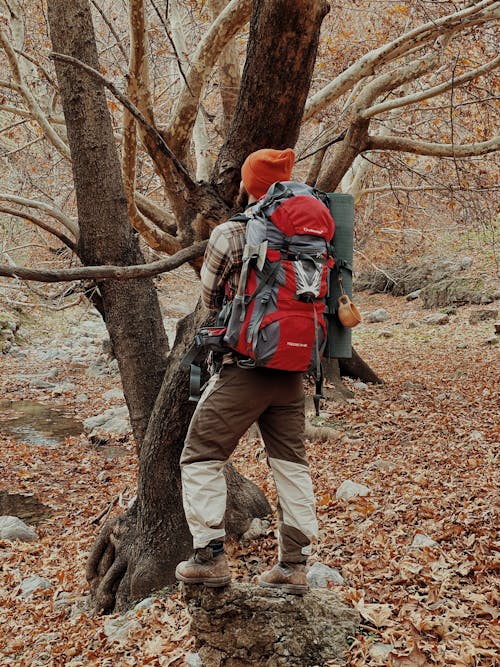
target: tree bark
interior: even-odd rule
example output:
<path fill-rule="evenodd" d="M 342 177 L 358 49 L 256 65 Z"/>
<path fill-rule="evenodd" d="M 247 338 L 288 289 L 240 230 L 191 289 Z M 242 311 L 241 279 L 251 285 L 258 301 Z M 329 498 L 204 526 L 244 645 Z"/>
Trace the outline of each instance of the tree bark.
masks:
<path fill-rule="evenodd" d="M 294 147 L 298 137 L 305 103 L 308 94 L 317 51 L 321 24 L 329 6 L 322 0 L 298 0 L 292 3 L 285 0 L 256 0 L 251 21 L 246 60 L 242 76 L 240 92 L 229 132 L 216 163 L 212 180 L 227 203 L 234 202 L 240 180 L 240 167 L 249 152 L 265 147 L 279 148 Z"/>
<path fill-rule="evenodd" d="M 80 230 L 78 254 L 84 265 L 112 264 L 125 265 L 144 263 L 137 239 L 129 223 L 120 166 L 113 138 L 113 132 L 103 87 L 79 69 L 56 61 L 56 68 L 72 157 Z M 118 362 L 134 435 L 137 443 L 141 443 L 165 371 L 168 343 L 153 282 L 149 280 L 131 280 L 127 283 L 108 281 L 98 283 L 103 302 L 106 324 Z M 90 9 L 87 0 L 76 0 L 70 4 L 62 0 L 49 0 L 48 7 L 50 30 L 54 50 L 77 58 L 95 68 L 99 68 Z"/>

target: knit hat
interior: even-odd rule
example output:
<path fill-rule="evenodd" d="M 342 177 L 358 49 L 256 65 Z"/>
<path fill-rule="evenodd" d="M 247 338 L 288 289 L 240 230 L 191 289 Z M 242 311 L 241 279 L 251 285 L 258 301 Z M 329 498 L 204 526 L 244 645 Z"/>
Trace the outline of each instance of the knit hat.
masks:
<path fill-rule="evenodd" d="M 288 148 L 284 150 L 264 149 L 253 152 L 248 156 L 243 164 L 241 171 L 241 175 L 243 183 L 247 192 L 257 198 L 264 196 L 271 185 L 278 181 L 287 181 L 291 179 L 291 175 L 295 160 L 295 154 L 292 148 Z"/>

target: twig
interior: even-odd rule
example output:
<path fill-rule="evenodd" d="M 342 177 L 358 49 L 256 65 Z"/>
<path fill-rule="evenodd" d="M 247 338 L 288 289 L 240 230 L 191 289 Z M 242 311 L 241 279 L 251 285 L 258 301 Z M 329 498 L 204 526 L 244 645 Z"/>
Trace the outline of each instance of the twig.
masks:
<path fill-rule="evenodd" d="M 327 142 L 318 148 L 314 151 L 298 158 L 295 162 L 299 162 L 313 156 L 317 153 L 321 151 L 338 142 L 342 141 L 345 137 L 347 133 L 347 129 L 344 129 L 343 131 L 331 140 Z"/>
<path fill-rule="evenodd" d="M 52 52 L 49 57 L 54 60 L 58 60 L 78 67 L 82 69 L 93 78 L 101 82 L 120 102 L 147 131 L 156 141 L 161 150 L 170 158 L 177 168 L 183 175 L 186 186 L 193 190 L 196 187 L 187 169 L 169 147 L 160 133 L 155 127 L 148 122 L 142 113 L 114 84 L 95 69 L 78 59 L 61 53 Z"/>
<path fill-rule="evenodd" d="M 112 509 L 118 502 L 123 493 L 125 492 L 127 487 L 125 489 L 114 497 L 109 504 L 108 507 L 103 510 L 95 517 L 89 521 L 89 524 L 97 524 L 104 517 L 106 521 Z"/>

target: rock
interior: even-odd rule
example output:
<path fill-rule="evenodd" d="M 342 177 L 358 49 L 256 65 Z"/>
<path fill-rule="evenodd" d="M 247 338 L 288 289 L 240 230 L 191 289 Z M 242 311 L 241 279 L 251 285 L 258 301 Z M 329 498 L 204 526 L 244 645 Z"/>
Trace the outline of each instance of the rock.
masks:
<path fill-rule="evenodd" d="M 336 499 L 342 499 L 347 500 L 354 497 L 361 496 L 366 496 L 371 492 L 370 488 L 362 484 L 356 483 L 350 480 L 345 480 L 339 487 L 336 492 Z"/>
<path fill-rule="evenodd" d="M 389 655 L 394 649 L 394 645 L 390 644 L 386 644 L 379 642 L 375 642 L 369 649 L 369 655 L 372 660 L 377 662 L 371 664 L 387 665 L 386 661 Z"/>
<path fill-rule="evenodd" d="M 270 523 L 268 520 L 255 517 L 251 522 L 249 527 L 243 534 L 240 539 L 243 540 L 252 540 L 266 534 L 267 530 L 269 529 Z"/>
<path fill-rule="evenodd" d="M 466 257 L 462 257 L 459 261 L 460 267 L 464 270 L 470 268 L 470 267 L 473 263 L 473 259 L 469 257 L 465 256 Z"/>
<path fill-rule="evenodd" d="M 200 655 L 197 653 L 188 653 L 185 657 L 185 661 L 186 667 L 203 667 L 203 666 Z"/>
<path fill-rule="evenodd" d="M 385 329 L 381 331 L 380 330 L 379 337 L 384 338 L 392 338 L 394 335 L 392 331 L 387 329 Z"/>
<path fill-rule="evenodd" d="M 345 584 L 345 580 L 337 569 L 328 566 L 319 562 L 315 562 L 309 569 L 307 573 L 307 579 L 311 588 L 320 588 L 324 589 L 328 587 L 329 582 L 342 585 Z"/>
<path fill-rule="evenodd" d="M 457 305 L 491 303 L 494 299 L 492 290 L 482 280 L 475 277 L 457 276 L 445 278 L 429 284 L 422 290 L 421 297 L 425 308 L 430 308 L 441 307 L 449 305 Z"/>
<path fill-rule="evenodd" d="M 190 633 L 195 636 L 195 645 L 204 667 L 218 667 L 222 665 L 250 665 L 257 667 L 309 667 L 325 664 L 328 659 L 344 665 L 349 638 L 355 635 L 359 620 L 358 612 L 345 604 L 332 591 L 317 589 L 303 596 L 288 595 L 278 590 L 262 588 L 254 585 L 236 583 L 221 589 L 211 589 L 207 587 L 181 585 L 181 595 L 191 617 Z"/>
<path fill-rule="evenodd" d="M 111 642 L 115 642 L 122 643 L 126 641 L 130 631 L 139 628 L 140 624 L 136 617 L 134 612 L 130 611 L 122 616 L 113 619 L 109 619 L 104 622 L 103 629 L 104 633 Z"/>
<path fill-rule="evenodd" d="M 48 382 L 47 381 L 35 378 L 29 384 L 30 387 L 40 389 L 52 389 L 56 386 L 54 383 Z"/>
<path fill-rule="evenodd" d="M 390 472 L 394 471 L 397 467 L 397 465 L 393 462 L 385 460 L 379 459 L 373 463 L 373 467 L 384 472 Z"/>
<path fill-rule="evenodd" d="M 384 322 L 390 319 L 389 313 L 383 308 L 379 308 L 367 314 L 365 318 L 365 322 L 370 323 L 377 323 Z"/>
<path fill-rule="evenodd" d="M 439 546 L 437 542 L 428 536 L 422 533 L 416 533 L 410 548 L 431 547 L 435 547 Z"/>
<path fill-rule="evenodd" d="M 50 581 L 39 576 L 35 575 L 22 581 L 20 585 L 18 594 L 22 599 L 29 597 L 33 594 L 38 590 L 44 590 L 51 589 L 52 585 Z"/>
<path fill-rule="evenodd" d="M 133 607 L 133 611 L 143 610 L 150 609 L 158 598 L 150 597 L 144 599 L 139 602 Z"/>
<path fill-rule="evenodd" d="M 415 300 L 419 298 L 421 293 L 421 289 L 418 289 L 406 295 L 406 299 L 407 301 L 411 301 Z"/>
<path fill-rule="evenodd" d="M 361 390 L 365 390 L 369 389 L 369 387 L 366 383 L 359 381 L 357 382 L 355 382 L 353 386 L 356 389 Z"/>
<path fill-rule="evenodd" d="M 128 410 L 126 406 L 109 408 L 105 412 L 93 417 L 87 418 L 83 423 L 84 430 L 90 437 L 107 434 L 124 435 L 129 433 L 131 429 Z"/>
<path fill-rule="evenodd" d="M 485 438 L 482 432 L 478 430 L 474 430 L 469 434 L 469 438 L 474 441 L 479 442 L 484 442 Z"/>
<path fill-rule="evenodd" d="M 80 403 L 84 403 L 88 401 L 88 396 L 85 394 L 78 394 L 75 399 L 76 402 Z"/>
<path fill-rule="evenodd" d="M 105 399 L 108 400 L 119 399 L 124 401 L 124 394 L 122 390 L 120 389 L 112 389 L 107 391 L 101 396 Z"/>
<path fill-rule="evenodd" d="M 419 325 L 419 323 L 413 320 L 412 320 L 408 322 L 407 326 L 409 329 L 413 329 L 418 327 Z"/>
<path fill-rule="evenodd" d="M 472 312 L 469 317 L 469 323 L 472 325 L 478 324 L 480 322 L 490 320 L 496 320 L 498 316 L 498 310 L 494 309 L 480 309 Z"/>
<path fill-rule="evenodd" d="M 38 536 L 35 530 L 29 526 L 16 516 L 11 516 L 8 515 L 4 516 L 0 516 L 0 539 L 11 540 L 18 540 L 26 542 L 38 541 Z"/>
<path fill-rule="evenodd" d="M 434 313 L 424 317 L 422 320 L 423 323 L 431 325 L 444 325 L 449 323 L 449 315 L 445 313 Z"/>
<path fill-rule="evenodd" d="M 494 336 L 486 339 L 484 342 L 485 345 L 497 345 L 498 343 L 498 338 L 495 336 Z"/>
<path fill-rule="evenodd" d="M 73 392 L 76 390 L 76 384 L 69 382 L 63 382 L 55 385 L 52 389 L 52 394 L 55 396 Z"/>

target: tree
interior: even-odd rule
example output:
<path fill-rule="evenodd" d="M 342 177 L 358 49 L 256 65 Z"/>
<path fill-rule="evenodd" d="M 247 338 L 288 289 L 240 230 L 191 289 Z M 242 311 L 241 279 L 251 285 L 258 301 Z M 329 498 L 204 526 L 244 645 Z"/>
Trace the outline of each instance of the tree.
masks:
<path fill-rule="evenodd" d="M 136 279 L 189 260 L 196 267 L 211 229 L 229 214 L 238 186 L 240 165 L 248 153 L 263 146 L 293 147 L 302 134 L 312 136 L 314 116 L 334 117 L 309 165 L 308 180 L 327 190 L 335 190 L 353 168 L 352 184 L 360 191 L 367 174 L 356 162 L 361 155 L 390 151 L 457 159 L 488 154 L 498 149 L 498 137 L 457 143 L 457 134 L 466 137 L 471 128 L 453 125 L 450 140 L 444 143 L 411 138 L 403 129 L 411 105 L 453 92 L 455 102 L 465 85 L 484 77 L 498 66 L 498 55 L 489 57 L 488 26 L 497 17 L 500 3 L 487 0 L 447 13 L 439 11 L 430 20 L 419 22 L 418 11 L 406 31 L 396 29 L 396 36 L 359 56 L 321 89 L 313 78 L 321 27 L 328 8 L 322 0 L 301 0 L 297 2 L 231 0 L 205 31 L 188 63 L 178 56 L 180 75 L 173 113 L 161 123 L 157 119 L 150 79 L 145 7 L 142 0 L 130 0 L 130 53 L 125 96 L 99 69 L 88 0 L 49 0 L 49 20 L 67 140 L 60 117 L 53 115 L 51 105 L 41 106 L 31 91 L 23 48 L 11 45 L 19 37 L 22 15 L 19 3 L 3 1 L 11 17 L 11 38 L 2 32 L 1 42 L 13 75 L 0 83 L 10 91 L 14 104 L 4 104 L 1 110 L 36 123 L 53 150 L 72 163 L 78 207 L 78 223 L 52 203 L 1 193 L 2 211 L 25 218 L 25 206 L 38 212 L 29 218 L 75 250 L 83 264 L 97 266 L 52 273 L 3 265 L 0 274 L 45 280 L 97 278 L 107 324 L 119 365 L 137 442 L 140 468 L 137 501 L 131 511 L 105 527 L 89 560 L 88 574 L 100 609 L 123 606 L 172 580 L 174 566 L 190 548 L 180 500 L 178 458 L 191 413 L 187 401 L 187 377 L 178 364 L 196 328 L 207 316 L 200 307 L 180 328 L 173 349 L 165 361 L 166 344 L 157 302 L 150 280 Z M 237 101 L 209 180 L 195 181 L 190 146 L 199 109 L 209 119 L 202 97 L 217 59 L 251 15 L 246 58 Z M 109 110 L 114 101 L 105 102 L 105 87 L 124 105 L 122 179 L 115 152 Z M 455 60 L 451 70 L 445 67 L 452 48 L 483 33 L 485 43 L 475 49 L 484 59 L 483 64 Z M 162 206 L 140 192 L 140 178 L 152 173 L 142 165 L 147 154 L 169 205 Z M 137 237 L 128 224 L 128 219 L 150 248 L 172 255 L 168 260 L 144 267 Z M 242 502 L 253 511 L 260 512 L 259 499 L 252 491 Z M 50 72 L 43 69 L 46 88 L 56 86 Z M 40 212 L 47 213 L 53 221 L 40 220 Z M 382 131 L 373 130 L 376 121 L 384 123 Z M 129 274 L 135 277 L 125 283 L 119 282 Z M 230 482 L 244 489 L 237 477 Z M 338 17 L 331 16 L 336 31 Z M 117 29 L 107 20 L 111 33 Z"/>

